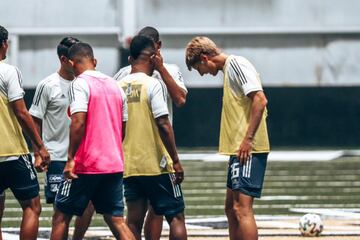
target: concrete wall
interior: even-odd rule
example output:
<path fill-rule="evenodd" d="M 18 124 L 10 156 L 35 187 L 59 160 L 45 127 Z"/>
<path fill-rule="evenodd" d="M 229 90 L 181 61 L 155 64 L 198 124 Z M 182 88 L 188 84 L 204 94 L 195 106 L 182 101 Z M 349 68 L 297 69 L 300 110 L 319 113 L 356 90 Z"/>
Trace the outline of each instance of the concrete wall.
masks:
<path fill-rule="evenodd" d="M 81 0 L 73 1 L 67 0 L 59 1 L 33 0 L 29 1 L 17 0 L 2 0 L 0 11 L 0 24 L 10 29 L 21 28 L 101 28 L 118 27 L 120 36 L 122 27 L 123 12 L 122 5 L 123 1 L 136 1 L 137 11 L 134 17 L 138 29 L 146 25 L 152 25 L 158 28 L 162 34 L 164 47 L 163 52 L 165 61 L 175 63 L 181 67 L 185 79 L 189 87 L 221 87 L 221 76 L 200 78 L 196 73 L 187 71 L 184 62 L 184 46 L 194 35 L 203 34 L 211 36 L 225 52 L 244 56 L 254 63 L 261 75 L 264 86 L 340 86 L 359 85 L 358 77 L 360 70 L 358 63 L 360 59 L 360 19 L 357 14 L 360 9 L 360 1 L 354 0 L 337 1 L 333 0 L 251 0 L 228 0 L 224 1 L 212 0 L 97 0 L 87 1 Z M 58 64 L 54 48 L 65 33 L 57 35 L 20 35 L 18 64 L 25 77 L 24 86 L 32 89 L 39 80 L 55 70 Z M 93 45 L 99 64 L 98 69 L 110 75 L 114 74 L 119 66 L 119 43 L 117 34 L 99 35 L 76 35 Z"/>

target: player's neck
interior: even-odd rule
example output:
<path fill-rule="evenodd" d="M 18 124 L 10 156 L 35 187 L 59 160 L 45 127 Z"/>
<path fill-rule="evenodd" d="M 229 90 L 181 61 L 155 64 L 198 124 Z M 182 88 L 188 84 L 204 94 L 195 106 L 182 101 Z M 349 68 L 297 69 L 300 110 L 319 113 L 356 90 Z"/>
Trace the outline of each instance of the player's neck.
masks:
<path fill-rule="evenodd" d="M 220 54 L 211 58 L 211 62 L 212 60 L 215 64 L 218 70 L 222 70 L 225 64 L 226 60 L 228 56 L 229 55 L 223 54 L 225 53 L 220 53 Z"/>
<path fill-rule="evenodd" d="M 69 81 L 72 81 L 75 77 L 73 73 L 68 71 L 62 67 L 61 67 L 58 72 L 58 73 L 61 77 L 62 78 Z"/>
<path fill-rule="evenodd" d="M 6 54 L 3 53 L 3 51 L 1 51 L 2 49 L 0 51 L 0 61 L 2 61 L 6 58 Z"/>
<path fill-rule="evenodd" d="M 151 76 L 153 71 L 152 70 L 149 66 L 145 65 L 136 65 L 136 64 L 131 66 L 131 74 L 136 73 L 144 73 L 150 76 Z"/>

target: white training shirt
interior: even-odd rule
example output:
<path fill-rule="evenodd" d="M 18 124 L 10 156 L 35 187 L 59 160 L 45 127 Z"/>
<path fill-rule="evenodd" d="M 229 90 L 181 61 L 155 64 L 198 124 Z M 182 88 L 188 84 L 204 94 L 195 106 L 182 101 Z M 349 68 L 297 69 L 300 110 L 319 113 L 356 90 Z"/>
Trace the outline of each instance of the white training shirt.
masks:
<path fill-rule="evenodd" d="M 42 138 L 47 149 L 50 155 L 51 160 L 62 161 L 67 161 L 67 153 L 69 142 L 69 128 L 71 120 L 68 114 L 69 103 L 68 96 L 68 92 L 71 81 L 64 79 L 56 72 L 42 80 L 38 83 L 31 107 L 29 111 L 31 115 L 42 120 Z"/>
<path fill-rule="evenodd" d="M 9 102 L 12 102 L 16 100 L 21 99 L 23 98 L 25 93 L 22 87 L 22 77 L 21 73 L 17 67 L 7 64 L 3 62 L 0 62 L 0 90 L 2 94 L 8 98 Z"/>
<path fill-rule="evenodd" d="M 23 98 L 25 93 L 22 86 L 22 75 L 18 68 L 0 61 L 0 92 L 7 98 L 9 102 L 12 102 Z M 0 162 L 11 160 L 15 160 L 19 158 L 19 156 L 7 156 L 5 157 L 0 157 Z"/>
<path fill-rule="evenodd" d="M 70 97 L 70 113 L 73 114 L 77 112 L 87 112 L 89 99 L 90 95 L 90 90 L 86 80 L 85 80 L 81 78 L 78 78 L 72 82 L 70 89 L 71 93 L 73 97 Z M 124 122 L 128 120 L 127 105 L 126 96 L 123 90 L 119 87 L 123 102 L 122 117 L 122 118 Z M 83 72 L 88 75 L 96 77 L 103 78 L 107 77 L 108 76 L 98 71 L 87 70 L 87 71 Z"/>
<path fill-rule="evenodd" d="M 154 119 L 155 119 L 161 116 L 168 115 L 169 115 L 169 112 L 167 102 L 167 95 L 168 95 L 166 87 L 164 83 L 158 79 L 154 78 L 151 79 L 154 81 L 149 81 L 148 83 L 148 87 L 147 92 L 149 104 L 151 106 L 151 110 L 153 114 Z M 149 76 L 144 73 L 138 72 L 139 73 L 134 73 L 126 76 L 119 81 L 132 80 L 137 80 L 145 77 L 146 78 L 150 78 Z"/>
<path fill-rule="evenodd" d="M 174 64 L 168 64 L 164 63 L 164 66 L 175 81 L 179 87 L 181 87 L 187 94 L 187 89 L 184 83 L 184 80 L 182 75 L 178 66 Z M 127 66 L 122 68 L 114 75 L 114 79 L 118 81 L 130 74 L 131 70 L 131 66 Z M 167 93 L 167 103 L 169 114 L 169 119 L 172 124 L 173 113 L 173 109 L 171 96 Z M 163 80 L 159 72 L 155 70 L 152 76 L 153 77 L 163 82 Z"/>
<path fill-rule="evenodd" d="M 259 74 L 254 67 L 246 58 L 239 56 L 230 55 L 226 60 L 223 70 L 224 69 L 228 75 L 230 89 L 238 96 L 243 96 L 255 91 L 261 91 L 263 90 L 260 79 Z"/>

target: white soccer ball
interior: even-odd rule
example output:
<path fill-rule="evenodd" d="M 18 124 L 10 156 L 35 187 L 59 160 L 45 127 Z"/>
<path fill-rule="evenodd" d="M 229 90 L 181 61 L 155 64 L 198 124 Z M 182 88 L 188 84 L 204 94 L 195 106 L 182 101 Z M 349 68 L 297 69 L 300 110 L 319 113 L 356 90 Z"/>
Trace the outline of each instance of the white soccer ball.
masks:
<path fill-rule="evenodd" d="M 310 237 L 319 236 L 320 234 L 323 230 L 323 224 L 320 216 L 316 214 L 314 214 L 308 213 L 310 214 L 306 214 L 300 218 L 299 225 L 299 229 L 302 235 L 303 236 Z"/>

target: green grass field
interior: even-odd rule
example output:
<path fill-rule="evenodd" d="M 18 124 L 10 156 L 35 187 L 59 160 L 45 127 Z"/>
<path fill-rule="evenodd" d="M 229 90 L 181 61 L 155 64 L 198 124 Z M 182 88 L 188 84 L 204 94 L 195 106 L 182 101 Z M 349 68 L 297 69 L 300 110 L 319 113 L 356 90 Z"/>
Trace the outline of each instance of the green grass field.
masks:
<path fill-rule="evenodd" d="M 302 215 L 302 213 L 291 212 L 291 208 L 301 208 L 358 209 L 360 212 L 360 157 L 344 157 L 333 161 L 313 162 L 269 162 L 268 164 L 263 193 L 263 198 L 256 200 L 254 206 L 256 215 Z M 182 186 L 186 203 L 186 214 L 188 218 L 224 216 L 223 208 L 225 192 L 227 162 L 183 161 L 183 166 L 185 170 L 185 181 Z M 21 211 L 17 202 L 10 191 L 6 191 L 6 208 L 3 218 L 2 227 L 20 227 Z M 41 218 L 40 227 L 49 227 L 51 223 L 52 206 L 44 203 Z M 97 214 L 92 222 L 92 226 L 105 226 L 101 216 Z M 44 175 L 39 173 L 39 178 L 41 185 L 41 195 L 43 198 L 43 191 Z"/>

